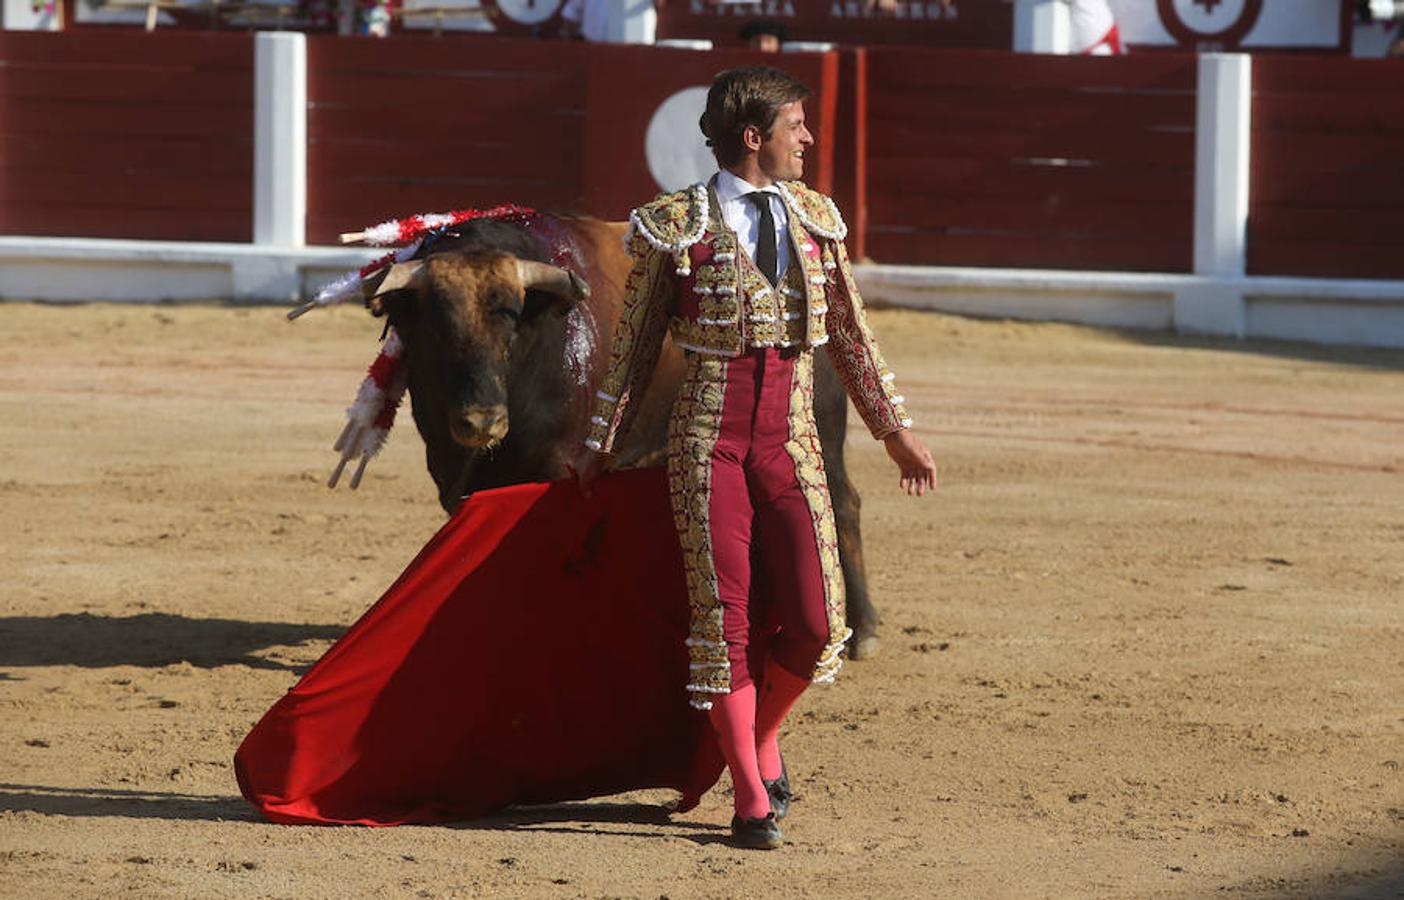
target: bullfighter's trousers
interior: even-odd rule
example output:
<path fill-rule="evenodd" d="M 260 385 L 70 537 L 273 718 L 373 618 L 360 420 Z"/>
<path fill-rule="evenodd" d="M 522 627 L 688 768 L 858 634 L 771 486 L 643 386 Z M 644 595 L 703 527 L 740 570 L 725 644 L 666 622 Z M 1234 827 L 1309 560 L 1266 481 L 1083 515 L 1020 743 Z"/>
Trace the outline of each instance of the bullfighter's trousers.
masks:
<path fill-rule="evenodd" d="M 684 557 L 691 613 L 689 694 L 694 707 L 710 708 L 712 695 L 728 693 L 759 679 L 764 662 L 754 650 L 767 645 L 774 662 L 800 677 L 829 682 L 841 664 L 840 651 L 850 633 L 844 625 L 844 594 L 833 515 L 813 412 L 812 351 L 795 349 L 755 348 L 731 358 L 686 351 L 686 371 L 669 425 L 668 464 L 671 503 Z"/>

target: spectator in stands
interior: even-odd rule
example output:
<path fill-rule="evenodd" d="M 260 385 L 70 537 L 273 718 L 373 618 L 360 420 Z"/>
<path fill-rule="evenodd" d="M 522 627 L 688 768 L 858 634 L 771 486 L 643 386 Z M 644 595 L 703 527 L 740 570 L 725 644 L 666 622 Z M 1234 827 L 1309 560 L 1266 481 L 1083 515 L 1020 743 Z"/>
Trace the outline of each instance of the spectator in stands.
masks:
<path fill-rule="evenodd" d="M 611 5 L 610 0 L 566 0 L 560 14 L 564 25 L 563 36 L 570 38 L 580 38 L 592 42 L 608 41 L 609 10 Z M 652 5 L 660 11 L 665 5 L 665 0 L 652 0 Z"/>
<path fill-rule="evenodd" d="M 738 36 L 747 43 L 750 49 L 762 52 L 771 53 L 779 52 L 783 43 L 787 40 L 788 30 L 784 24 L 774 20 L 761 19 L 747 22 L 738 32 Z"/>
<path fill-rule="evenodd" d="M 1060 0 L 1070 7 L 1070 28 L 1069 53 L 1073 55 L 1123 55 L 1126 51 L 1121 41 L 1115 19 L 1107 0 Z M 1015 0 L 1003 0 L 1008 4 Z"/>
<path fill-rule="evenodd" d="M 1112 12 L 1106 0 L 1062 0 L 1071 7 L 1070 40 L 1069 53 L 1076 55 L 1120 55 L 1125 52 Z"/>

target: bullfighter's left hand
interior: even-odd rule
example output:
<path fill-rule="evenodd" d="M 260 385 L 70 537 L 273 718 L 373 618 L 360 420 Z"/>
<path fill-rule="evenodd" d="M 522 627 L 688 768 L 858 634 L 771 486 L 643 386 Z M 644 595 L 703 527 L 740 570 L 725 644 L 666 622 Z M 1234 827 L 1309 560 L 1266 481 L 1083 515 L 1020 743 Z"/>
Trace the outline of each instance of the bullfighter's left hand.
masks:
<path fill-rule="evenodd" d="M 890 434 L 883 439 L 888 454 L 900 469 L 900 488 L 909 495 L 922 496 L 927 489 L 934 490 L 937 482 L 936 468 L 932 455 L 923 442 L 908 429 L 904 428 Z"/>

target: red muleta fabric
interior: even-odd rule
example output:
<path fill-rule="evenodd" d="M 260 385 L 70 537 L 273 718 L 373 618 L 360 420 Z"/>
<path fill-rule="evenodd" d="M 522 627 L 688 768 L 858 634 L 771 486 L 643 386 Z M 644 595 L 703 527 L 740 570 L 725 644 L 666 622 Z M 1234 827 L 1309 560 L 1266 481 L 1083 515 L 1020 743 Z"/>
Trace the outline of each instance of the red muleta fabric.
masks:
<path fill-rule="evenodd" d="M 723 766 L 707 719 L 688 705 L 687 596 L 663 470 L 650 469 L 606 474 L 585 499 L 573 480 L 515 486 L 474 494 L 432 539 L 387 592 L 257 724 L 235 754 L 235 771 L 244 796 L 272 822 L 386 825 L 462 820 L 515 804 L 556 802 L 653 787 L 681 790 L 685 810 L 714 783 Z"/>

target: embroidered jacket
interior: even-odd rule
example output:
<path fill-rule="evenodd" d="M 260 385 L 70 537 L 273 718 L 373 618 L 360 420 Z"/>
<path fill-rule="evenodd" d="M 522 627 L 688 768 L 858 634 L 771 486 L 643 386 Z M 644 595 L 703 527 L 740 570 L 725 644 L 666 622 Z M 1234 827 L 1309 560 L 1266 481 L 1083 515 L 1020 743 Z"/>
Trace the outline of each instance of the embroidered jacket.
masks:
<path fill-rule="evenodd" d="M 775 290 L 744 255 L 737 238 L 722 221 L 719 202 L 706 183 L 660 197 L 633 211 L 627 245 L 634 263 L 626 284 L 625 306 L 614 333 L 611 363 L 598 391 L 586 446 L 609 453 L 617 436 L 631 425 L 636 400 L 651 379 L 666 332 L 671 330 L 674 343 L 684 350 L 726 357 L 737 356 L 750 346 L 827 346 L 841 380 L 870 432 L 879 439 L 912 423 L 869 329 L 843 241 L 848 231 L 831 199 L 799 182 L 778 183 L 788 216 L 792 263 Z"/>

